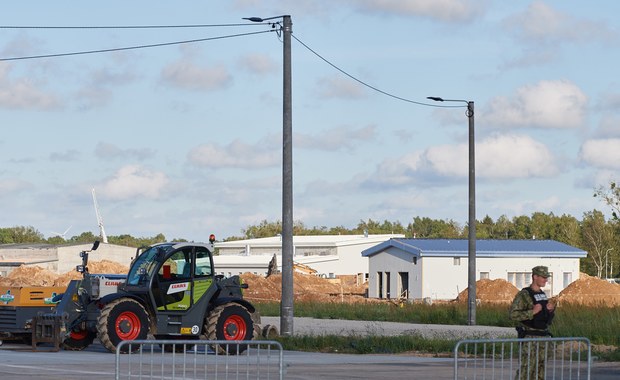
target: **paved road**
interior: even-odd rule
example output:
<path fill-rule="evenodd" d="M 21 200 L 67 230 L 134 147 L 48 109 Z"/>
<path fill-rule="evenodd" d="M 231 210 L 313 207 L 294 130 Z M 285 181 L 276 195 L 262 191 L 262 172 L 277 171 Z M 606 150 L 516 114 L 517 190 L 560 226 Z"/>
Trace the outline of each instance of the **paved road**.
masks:
<path fill-rule="evenodd" d="M 313 379 L 380 379 L 384 380 L 397 379 L 453 379 L 453 360 L 449 358 L 440 358 L 416 356 L 410 354 L 388 355 L 359 355 L 312 353 L 285 351 L 283 357 L 285 372 L 284 379 L 308 380 Z M 62 380 L 85 379 L 94 380 L 113 379 L 115 372 L 115 355 L 108 352 L 99 344 L 95 343 L 84 351 L 78 352 L 63 351 L 57 352 L 32 352 L 29 346 L 14 344 L 7 342 L 0 347 L 0 379 L 5 380 L 29 379 Z M 458 337 L 480 337 L 503 336 L 510 331 L 502 328 L 484 327 L 422 325 L 328 320 L 316 320 L 308 318 L 294 318 L 294 334 L 359 333 L 381 333 L 387 335 L 396 335 L 404 333 L 431 334 L 424 336 L 451 334 L 466 334 Z M 620 363 L 601 363 L 595 362 L 592 366 L 591 378 L 595 380 L 620 379 Z M 170 354 L 155 360 L 155 367 L 162 366 L 172 358 Z M 279 319 L 267 317 L 262 322 L 279 326 Z M 202 351 L 191 357 L 213 359 L 213 354 L 206 354 Z M 513 379 L 512 373 L 507 373 L 504 379 Z M 259 377 L 275 379 L 273 372 L 271 377 Z M 219 375 L 208 378 L 224 378 Z M 182 378 L 179 372 L 175 378 Z M 124 374 L 123 379 L 130 378 Z M 567 375 L 563 379 L 571 379 Z M 574 373 L 572 379 L 577 379 Z"/>

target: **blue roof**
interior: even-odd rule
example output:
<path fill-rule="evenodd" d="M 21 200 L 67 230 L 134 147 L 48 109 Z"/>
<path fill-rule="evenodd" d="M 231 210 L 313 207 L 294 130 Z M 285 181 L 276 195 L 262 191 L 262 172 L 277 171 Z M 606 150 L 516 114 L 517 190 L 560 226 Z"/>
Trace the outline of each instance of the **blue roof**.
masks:
<path fill-rule="evenodd" d="M 476 240 L 476 257 L 553 257 L 578 258 L 587 256 L 588 252 L 554 240 Z M 362 255 L 366 257 L 372 256 L 392 247 L 397 248 L 419 257 L 464 256 L 468 255 L 468 239 L 405 239 L 397 238 L 388 240 L 382 243 L 362 251 Z"/>

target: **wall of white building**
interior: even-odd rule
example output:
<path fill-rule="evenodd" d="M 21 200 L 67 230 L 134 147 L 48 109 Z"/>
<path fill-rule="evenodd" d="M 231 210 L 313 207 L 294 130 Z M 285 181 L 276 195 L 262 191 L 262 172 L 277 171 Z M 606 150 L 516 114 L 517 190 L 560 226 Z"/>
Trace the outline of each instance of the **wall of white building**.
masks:
<path fill-rule="evenodd" d="M 136 253 L 136 248 L 110 244 L 101 243 L 95 251 L 89 252 L 89 262 L 106 260 L 115 262 L 129 267 L 132 260 Z M 82 245 L 60 246 L 57 249 L 57 273 L 61 274 L 74 270 L 77 265 L 81 264 L 82 260 L 79 255 L 82 250 L 89 250 L 93 247 L 91 243 Z"/>
<path fill-rule="evenodd" d="M 391 247 L 379 254 L 371 256 L 369 262 L 369 297 L 378 298 L 386 298 L 388 291 L 391 298 L 397 298 L 402 292 L 402 287 L 400 283 L 402 276 L 399 272 L 408 272 L 409 290 L 408 299 L 418 300 L 428 298 L 435 300 L 446 300 L 455 299 L 468 285 L 468 259 L 464 257 L 424 257 L 418 259 L 414 265 L 414 256 L 397 248 Z M 532 268 L 538 265 L 547 265 L 552 276 L 544 290 L 551 296 L 556 296 L 572 282 L 579 278 L 579 258 L 535 258 L 521 257 L 499 258 L 482 258 L 476 259 L 476 282 L 482 278 L 495 279 L 501 279 L 511 282 L 519 289 L 528 286 L 531 282 L 531 274 Z"/>

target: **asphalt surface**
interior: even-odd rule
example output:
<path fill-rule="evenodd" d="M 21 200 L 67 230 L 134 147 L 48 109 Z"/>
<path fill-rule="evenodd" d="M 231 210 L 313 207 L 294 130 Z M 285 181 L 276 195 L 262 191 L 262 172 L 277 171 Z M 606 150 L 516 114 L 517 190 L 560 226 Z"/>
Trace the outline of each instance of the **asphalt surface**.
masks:
<path fill-rule="evenodd" d="M 449 357 L 430 357 L 412 354 L 382 355 L 367 355 L 333 354 L 283 351 L 283 378 L 304 380 L 317 379 L 436 379 L 454 379 L 454 360 Z M 116 355 L 107 351 L 96 341 L 84 351 L 35 352 L 28 346 L 7 342 L 0 346 L 0 380 L 44 379 L 59 380 L 85 379 L 94 380 L 115 378 Z M 329 320 L 318 320 L 310 318 L 294 318 L 294 335 L 340 334 L 380 334 L 390 336 L 405 334 L 418 334 L 428 337 L 489 338 L 514 336 L 513 329 L 479 326 L 461 326 L 427 325 L 400 323 Z M 122 364 L 119 378 L 124 379 L 142 378 L 146 379 L 155 378 L 178 379 L 205 378 L 204 374 L 196 377 L 179 370 L 173 375 L 160 376 L 149 375 L 148 371 L 174 367 L 172 354 L 162 354 L 160 349 L 153 357 L 143 358 L 138 355 L 121 355 Z M 246 378 L 245 371 L 239 376 L 224 374 L 224 368 L 232 367 L 238 359 L 242 364 L 255 359 L 255 355 L 248 357 L 242 356 L 229 362 L 225 357 L 218 357 L 211 352 L 200 348 L 186 357 L 176 353 L 176 360 L 185 359 L 184 369 L 191 370 L 192 363 L 204 361 L 226 361 L 218 367 L 211 365 L 208 378 L 218 379 L 231 378 Z M 591 368 L 591 379 L 609 380 L 620 378 L 620 363 L 601 363 L 594 361 Z M 258 373 L 250 368 L 247 378 L 268 379 L 278 379 L 278 372 L 273 366 L 267 371 L 264 365 L 278 355 L 261 351 L 262 372 Z M 510 368 L 487 376 L 483 378 L 492 379 L 514 379 L 514 370 Z M 575 371 L 555 378 L 570 379 L 586 379 L 582 367 L 579 372 Z M 279 327 L 279 318 L 263 317 L 263 325 L 270 324 Z M 143 363 L 145 367 L 139 367 L 137 363 Z M 127 367 L 127 362 L 133 363 L 131 367 Z"/>

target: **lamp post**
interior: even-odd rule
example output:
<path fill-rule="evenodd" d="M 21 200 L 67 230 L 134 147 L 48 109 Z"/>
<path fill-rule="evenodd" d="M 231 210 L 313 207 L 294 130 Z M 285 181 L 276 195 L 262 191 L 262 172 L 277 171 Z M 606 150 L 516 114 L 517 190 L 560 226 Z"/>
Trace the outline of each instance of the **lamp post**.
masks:
<path fill-rule="evenodd" d="M 442 102 L 461 102 L 467 104 L 467 110 L 466 114 L 469 121 L 469 203 L 468 223 L 469 227 L 468 232 L 468 325 L 476 325 L 476 223 L 475 188 L 475 150 L 474 127 L 474 102 L 457 99 L 444 99 L 440 97 L 426 97 L 431 100 Z"/>
<path fill-rule="evenodd" d="M 244 19 L 254 22 L 260 22 L 282 18 L 281 30 L 283 39 L 283 147 L 282 180 L 282 291 L 280 317 L 280 332 L 282 336 L 291 336 L 293 332 L 293 253 L 294 249 L 293 242 L 293 197 L 292 192 L 293 188 L 292 173 L 292 83 L 291 44 L 292 22 L 290 14 L 266 18 L 252 17 Z M 273 24 L 274 29 L 276 24 Z"/>

